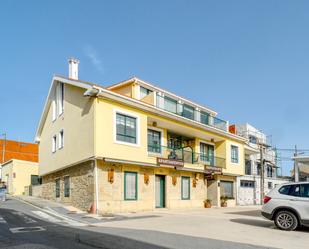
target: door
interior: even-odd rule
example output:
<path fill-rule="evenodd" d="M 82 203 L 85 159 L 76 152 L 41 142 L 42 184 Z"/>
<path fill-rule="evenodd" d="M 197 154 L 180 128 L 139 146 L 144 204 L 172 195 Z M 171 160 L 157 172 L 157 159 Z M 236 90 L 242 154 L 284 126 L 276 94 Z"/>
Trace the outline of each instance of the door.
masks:
<path fill-rule="evenodd" d="M 164 208 L 165 206 L 165 176 L 161 175 L 156 175 L 155 178 L 155 202 L 156 208 Z"/>

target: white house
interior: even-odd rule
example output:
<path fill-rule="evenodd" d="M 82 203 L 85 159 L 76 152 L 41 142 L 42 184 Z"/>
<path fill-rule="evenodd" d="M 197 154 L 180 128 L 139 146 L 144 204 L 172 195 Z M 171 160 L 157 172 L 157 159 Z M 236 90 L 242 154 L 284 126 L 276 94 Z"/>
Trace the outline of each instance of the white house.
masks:
<path fill-rule="evenodd" d="M 241 136 L 245 137 L 248 141 L 245 147 L 245 175 L 243 176 L 237 177 L 237 205 L 252 205 L 261 204 L 261 156 L 260 151 L 259 144 L 263 144 L 264 172 L 264 194 L 266 194 L 274 187 L 279 184 L 285 183 L 289 179 L 278 176 L 278 167 L 276 155 L 276 151 L 271 147 L 269 142 L 267 136 L 259 130 L 249 124 L 243 124 L 239 125 L 236 125 L 236 133 Z"/>

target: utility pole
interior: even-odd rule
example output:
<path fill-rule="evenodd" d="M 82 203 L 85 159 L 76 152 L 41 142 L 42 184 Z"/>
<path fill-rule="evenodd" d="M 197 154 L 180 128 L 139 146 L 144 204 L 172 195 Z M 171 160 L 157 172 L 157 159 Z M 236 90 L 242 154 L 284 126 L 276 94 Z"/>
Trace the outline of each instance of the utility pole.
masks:
<path fill-rule="evenodd" d="M 297 150 L 297 146 L 295 145 L 294 160 L 294 180 L 295 182 L 299 182 L 299 170 L 297 157 L 298 153 Z"/>
<path fill-rule="evenodd" d="M 4 163 L 5 157 L 5 151 L 6 147 L 5 149 L 6 145 L 6 133 L 3 133 L 2 136 L 4 137 L 2 145 L 2 159 L 1 163 Z"/>
<path fill-rule="evenodd" d="M 260 151 L 260 160 L 261 170 L 260 175 L 261 173 L 260 184 L 260 200 L 261 204 L 263 204 L 264 194 L 264 176 L 265 178 L 264 173 L 264 147 L 262 143 L 259 143 Z"/>

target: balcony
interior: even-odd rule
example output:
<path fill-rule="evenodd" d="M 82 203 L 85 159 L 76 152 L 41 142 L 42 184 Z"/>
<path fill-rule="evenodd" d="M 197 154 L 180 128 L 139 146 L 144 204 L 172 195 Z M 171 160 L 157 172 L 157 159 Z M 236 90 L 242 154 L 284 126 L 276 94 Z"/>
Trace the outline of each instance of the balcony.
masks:
<path fill-rule="evenodd" d="M 166 96 L 162 97 L 164 96 L 157 95 L 156 98 L 156 107 L 175 114 L 186 118 L 192 120 L 196 121 L 202 124 L 214 127 L 221 130 L 226 131 L 228 126 L 226 121 L 220 119 L 212 116 L 209 113 L 202 111 L 197 110 L 193 107 L 189 105 L 185 104 L 179 103 L 175 100 Z"/>
<path fill-rule="evenodd" d="M 194 164 L 197 166 L 206 166 L 218 168 L 225 168 L 226 164 L 226 162 L 225 158 L 222 158 L 194 152 L 190 147 L 180 148 L 171 148 L 164 146 L 148 145 L 148 155 L 152 157 L 158 157 L 172 160 L 176 160 L 181 161 L 184 163 L 190 164 Z"/>

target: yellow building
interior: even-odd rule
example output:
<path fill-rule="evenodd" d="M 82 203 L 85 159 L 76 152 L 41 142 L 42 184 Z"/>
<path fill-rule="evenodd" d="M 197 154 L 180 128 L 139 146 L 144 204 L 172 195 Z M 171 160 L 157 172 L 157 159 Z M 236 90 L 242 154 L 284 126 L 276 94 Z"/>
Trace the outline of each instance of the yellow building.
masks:
<path fill-rule="evenodd" d="M 220 205 L 220 197 L 224 195 L 236 199 L 236 176 L 244 175 L 244 147 L 245 139 L 228 131 L 228 122 L 218 119 L 214 111 L 134 77 L 106 88 L 95 84 L 76 79 L 77 62 L 71 59 L 70 78 L 54 76 L 37 131 L 36 140 L 39 144 L 39 173 L 42 178 L 42 195 L 46 198 L 70 204 L 85 210 L 96 207 L 100 213 L 152 210 L 156 208 L 180 208 L 203 207 L 203 201 L 207 198 L 212 200 L 213 205 Z M 228 205 L 234 205 L 235 201 L 231 200 Z"/>
<path fill-rule="evenodd" d="M 24 188 L 27 186 L 31 185 L 31 181 L 35 180 L 37 181 L 38 172 L 39 170 L 38 163 L 28 161 L 13 159 L 10 160 L 2 164 L 2 179 L 5 183 L 7 187 L 7 193 L 13 195 L 22 195 L 24 192 Z"/>

